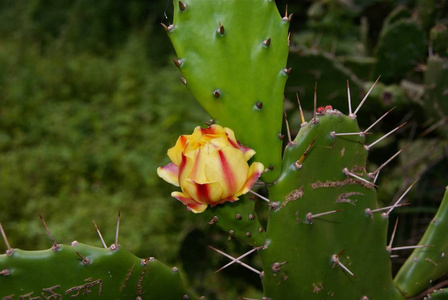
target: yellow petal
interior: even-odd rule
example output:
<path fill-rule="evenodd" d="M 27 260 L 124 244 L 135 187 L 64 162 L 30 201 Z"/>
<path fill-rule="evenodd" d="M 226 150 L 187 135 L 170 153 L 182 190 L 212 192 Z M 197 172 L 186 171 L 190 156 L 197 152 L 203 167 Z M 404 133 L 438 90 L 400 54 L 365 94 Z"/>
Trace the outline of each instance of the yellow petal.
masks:
<path fill-rule="evenodd" d="M 206 176 L 209 182 L 219 183 L 223 189 L 222 198 L 227 198 L 232 196 L 242 188 L 246 181 L 246 177 L 248 173 L 249 167 L 241 151 L 232 147 L 226 147 L 222 149 L 211 153 L 207 162 L 207 167 L 205 171 Z"/>
<path fill-rule="evenodd" d="M 167 182 L 176 186 L 179 186 L 178 175 L 178 168 L 175 164 L 171 163 L 170 163 L 166 165 L 167 166 L 157 168 L 157 175 Z"/>
<path fill-rule="evenodd" d="M 236 196 L 239 196 L 247 193 L 252 187 L 264 171 L 264 167 L 262 163 L 258 162 L 253 162 L 255 163 L 252 163 L 249 169 L 249 171 L 247 175 L 247 179 L 241 190 L 237 193 L 236 192 Z"/>
<path fill-rule="evenodd" d="M 181 135 L 176 142 L 175 146 L 171 148 L 167 151 L 167 154 L 171 161 L 178 167 L 181 162 L 183 149 L 184 149 L 187 143 L 191 136 L 192 135 Z"/>
<path fill-rule="evenodd" d="M 175 198 L 181 202 L 185 205 L 186 205 L 188 209 L 195 213 L 200 213 L 204 211 L 207 207 L 207 205 L 206 204 L 202 204 L 197 202 L 193 199 L 180 192 L 173 192 L 172 191 L 171 196 Z"/>

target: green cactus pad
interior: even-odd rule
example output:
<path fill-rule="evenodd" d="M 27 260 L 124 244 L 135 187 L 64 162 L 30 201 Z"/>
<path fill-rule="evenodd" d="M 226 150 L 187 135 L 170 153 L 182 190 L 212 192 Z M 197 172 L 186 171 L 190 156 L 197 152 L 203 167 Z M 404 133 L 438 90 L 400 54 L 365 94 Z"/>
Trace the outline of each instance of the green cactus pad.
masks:
<path fill-rule="evenodd" d="M 425 33 L 418 22 L 410 19 L 402 19 L 391 24 L 384 26 L 379 38 L 378 44 L 375 53 L 377 60 L 376 68 L 373 77 L 377 77 L 377 74 L 381 74 L 383 82 L 390 83 L 403 77 L 407 72 L 411 70 L 420 62 L 424 59 L 427 47 L 427 45 Z"/>
<path fill-rule="evenodd" d="M 428 57 L 427 68 L 424 76 L 424 80 L 426 92 L 424 98 L 425 103 L 424 107 L 429 117 L 433 118 L 436 120 L 443 120 L 448 118 L 448 97 L 446 93 L 448 86 L 448 59 L 436 55 Z M 444 126 L 439 126 L 439 132 L 443 135 L 447 136 L 446 130 L 447 126 L 445 121 Z"/>
<path fill-rule="evenodd" d="M 212 208 L 207 209 L 205 212 L 210 218 L 209 225 L 217 226 L 228 233 L 230 238 L 236 238 L 252 246 L 257 247 L 263 246 L 266 241 L 265 229 L 262 227 L 254 210 L 254 201 L 250 199 L 248 195 L 240 196 L 240 200 L 232 203 L 226 203 L 222 205 L 218 205 Z"/>
<path fill-rule="evenodd" d="M 425 296 L 424 300 L 444 300 L 448 299 L 448 289 L 440 289 L 430 294 L 426 297 Z"/>
<path fill-rule="evenodd" d="M 355 133 L 360 131 L 356 120 L 343 115 L 338 110 L 327 110 L 317 117 L 318 122 L 310 121 L 306 126 L 302 127 L 294 141 L 285 149 L 283 171 L 277 183 L 269 189 L 271 201 L 277 201 L 269 216 L 267 232 L 267 246 L 260 252 L 265 270 L 263 281 L 266 296 L 271 299 L 403 299 L 402 295 L 394 286 L 391 274 L 390 254 L 386 249 L 388 219 L 382 216 L 380 212 L 370 213 L 365 212 L 377 208 L 375 185 L 350 176 L 347 172 L 370 181 L 366 169 L 367 151 L 364 146 L 364 137 L 357 135 L 335 136 L 331 133 Z M 326 211 L 330 214 L 318 216 Z"/>
<path fill-rule="evenodd" d="M 176 268 L 169 268 L 154 258 L 140 259 L 120 247 L 113 249 L 99 248 L 79 243 L 73 241 L 72 245 L 59 245 L 55 248 L 39 251 L 28 251 L 17 249 L 8 250 L 8 254 L 0 255 L 0 296 L 3 300 L 22 299 L 63 299 L 68 298 L 97 299 L 197 299 L 188 293 L 184 287 L 179 272 Z"/>
<path fill-rule="evenodd" d="M 426 289 L 431 283 L 444 275 L 448 274 L 448 240 L 446 232 L 448 225 L 448 187 L 438 211 L 418 245 L 429 245 L 429 247 L 415 249 L 397 274 L 395 280 L 396 284 L 399 288 L 407 297 L 411 297 Z"/>
<path fill-rule="evenodd" d="M 282 102 L 284 86 L 290 70 L 286 69 L 286 61 L 288 53 L 288 37 L 289 19 L 280 16 L 274 1 L 260 0 L 240 1 L 236 0 L 214 1 L 188 0 L 182 2 L 174 0 L 174 23 L 166 29 L 178 56 L 176 63 L 182 73 L 182 80 L 195 97 L 216 122 L 233 130 L 243 144 L 255 150 L 256 154 L 254 160 L 262 162 L 270 171 L 261 176 L 265 181 L 274 181 L 280 172 L 282 143 L 278 136 L 281 131 L 283 106 Z"/>

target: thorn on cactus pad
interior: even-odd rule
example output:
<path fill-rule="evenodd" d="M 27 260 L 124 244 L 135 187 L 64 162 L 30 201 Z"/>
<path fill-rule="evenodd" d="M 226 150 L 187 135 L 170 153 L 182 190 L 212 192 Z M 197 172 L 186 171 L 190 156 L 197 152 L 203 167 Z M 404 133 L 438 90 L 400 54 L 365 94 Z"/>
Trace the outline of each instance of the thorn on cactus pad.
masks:
<path fill-rule="evenodd" d="M 267 47 L 269 47 L 271 43 L 271 38 L 267 38 L 269 39 L 263 40 L 263 45 Z"/>
<path fill-rule="evenodd" d="M 291 133 L 288 120 L 287 117 L 285 110 L 284 112 L 284 116 L 285 124 L 287 132 L 288 142 L 288 146 L 294 145 L 296 144 L 292 139 Z"/>
<path fill-rule="evenodd" d="M 185 296 L 184 294 L 182 299 L 187 300 L 189 299 L 189 296 L 185 294 Z"/>
<path fill-rule="evenodd" d="M 38 214 L 46 230 L 47 234 L 50 238 L 53 244 L 51 249 L 54 251 L 57 251 L 60 247 L 55 241 L 55 240 L 50 231 L 49 228 L 46 223 L 43 217 L 39 211 Z"/>
<path fill-rule="evenodd" d="M 288 263 L 288 261 L 283 261 L 285 262 L 276 262 L 272 264 L 271 268 L 274 273 L 278 273 L 282 269 L 283 265 L 284 265 Z"/>
<path fill-rule="evenodd" d="M 336 133 L 335 131 L 331 131 L 330 134 L 330 135 L 333 139 L 338 136 L 359 136 L 364 137 L 365 133 L 361 131 L 361 132 L 344 133 Z"/>
<path fill-rule="evenodd" d="M 187 6 L 187 4 L 186 4 L 181 1 L 178 2 L 178 3 L 180 11 L 184 12 L 186 10 Z"/>
<path fill-rule="evenodd" d="M 183 62 L 183 60 L 181 59 L 173 59 L 173 63 L 174 63 L 176 67 L 180 68 Z"/>
<path fill-rule="evenodd" d="M 314 97 L 314 104 L 313 117 L 312 121 L 314 125 L 315 124 L 319 123 L 319 119 L 316 117 L 317 109 L 317 82 L 315 82 Z"/>
<path fill-rule="evenodd" d="M 8 256 L 12 254 L 13 252 L 13 250 L 10 245 L 4 230 L 2 225 L 0 222 L 0 233 L 7 248 L 6 253 Z"/>
<path fill-rule="evenodd" d="M 283 140 L 285 136 L 286 135 L 284 135 L 280 133 L 278 135 L 278 139 Z"/>
<path fill-rule="evenodd" d="M 172 270 L 173 272 L 177 272 L 180 270 L 176 267 L 173 267 Z"/>
<path fill-rule="evenodd" d="M 104 248 L 107 248 L 107 246 L 98 227 L 95 221 L 93 220 L 94 225 L 98 234 L 102 244 Z"/>
<path fill-rule="evenodd" d="M 406 122 L 402 124 L 389 132 L 374 142 L 369 145 L 365 145 L 364 147 L 366 150 L 370 150 L 370 148 L 378 143 L 401 128 L 405 125 L 406 125 Z"/>
<path fill-rule="evenodd" d="M 208 122 L 204 122 L 206 125 L 210 127 L 211 125 L 215 124 L 215 120 L 214 119 L 210 119 Z"/>
<path fill-rule="evenodd" d="M 347 78 L 347 87 L 348 103 L 348 108 L 349 112 L 348 116 L 351 117 L 354 115 L 352 113 L 351 98 L 349 83 L 349 81 Z"/>
<path fill-rule="evenodd" d="M 219 22 L 217 32 L 218 33 L 222 36 L 223 34 L 224 36 L 225 31 L 224 27 L 221 23 L 219 20 Z"/>
<path fill-rule="evenodd" d="M 389 206 L 376 209 L 371 210 L 370 208 L 366 208 L 365 211 L 366 214 L 370 216 L 373 216 L 373 213 L 380 212 L 386 210 L 388 210 L 392 208 L 400 207 L 410 205 L 409 203 L 403 203 L 405 204 L 401 204 Z"/>
<path fill-rule="evenodd" d="M 394 228 L 392 232 L 389 244 L 387 245 L 386 249 L 390 254 L 391 252 L 392 246 L 395 236 L 398 224 L 399 219 L 397 217 L 397 219 L 395 223 Z"/>
<path fill-rule="evenodd" d="M 302 167 L 303 162 L 311 149 L 314 144 L 315 141 L 317 137 L 315 137 L 308 146 L 304 153 L 301 157 L 300 159 L 295 162 L 295 166 L 297 169 L 301 169 Z"/>
<path fill-rule="evenodd" d="M 221 97 L 221 91 L 219 89 L 215 89 L 213 92 L 214 97 L 218 99 L 219 98 Z"/>
<path fill-rule="evenodd" d="M 208 223 L 209 225 L 213 225 L 218 222 L 219 218 L 216 216 L 214 216 Z"/>
<path fill-rule="evenodd" d="M 355 278 L 357 278 L 357 276 L 347 268 L 344 264 L 340 262 L 339 258 L 345 251 L 345 249 L 343 250 L 337 254 L 333 254 L 332 257 L 332 261 L 334 264 L 334 266 L 337 265 L 346 272 L 350 275 Z"/>
<path fill-rule="evenodd" d="M 269 202 L 271 201 L 267 198 L 251 190 L 248 191 L 253 194 L 263 200 L 267 202 Z"/>
<path fill-rule="evenodd" d="M 119 231 L 121 215 L 121 207 L 118 212 L 117 222 L 116 227 L 115 238 L 115 242 L 110 248 L 111 250 L 115 250 L 118 249 L 119 244 L 118 243 Z"/>
<path fill-rule="evenodd" d="M 235 217 L 237 220 L 241 220 L 242 219 L 242 215 L 239 213 L 238 212 L 235 216 Z"/>
<path fill-rule="evenodd" d="M 291 73 L 292 69 L 290 66 L 289 68 L 285 68 L 284 67 L 283 72 L 285 75 L 289 75 Z"/>
<path fill-rule="evenodd" d="M 377 174 L 388 164 L 396 157 L 405 149 L 409 146 L 407 145 L 406 145 L 402 148 L 390 158 L 385 162 L 379 166 L 376 170 L 368 174 L 369 177 L 371 178 L 375 178 L 374 182 L 376 182 Z"/>
<path fill-rule="evenodd" d="M 184 85 L 187 85 L 187 81 L 184 77 L 180 77 L 180 79 Z"/>
<path fill-rule="evenodd" d="M 392 108 L 384 114 L 378 119 L 370 126 L 366 129 L 364 131 L 365 134 L 377 124 L 386 116 L 393 110 L 396 108 L 394 107 Z"/>
<path fill-rule="evenodd" d="M 293 15 L 292 13 L 288 15 L 288 8 L 286 4 L 285 13 L 285 17 L 284 15 L 283 20 L 290 22 L 291 22 L 292 17 Z"/>
<path fill-rule="evenodd" d="M 74 252 L 81 258 L 81 263 L 84 265 L 89 265 L 91 263 L 90 259 L 87 258 L 82 255 L 77 251 Z"/>
<path fill-rule="evenodd" d="M 298 93 L 296 93 L 296 96 L 298 104 L 300 116 L 301 122 L 301 127 L 304 127 L 307 123 L 304 117 L 303 111 L 301 105 Z"/>
<path fill-rule="evenodd" d="M 361 101 L 360 103 L 354 112 L 351 116 L 352 118 L 356 118 L 356 116 L 358 112 L 361 108 L 364 103 L 375 86 L 378 82 L 381 76 L 380 75 L 371 87 L 367 93 Z"/>
<path fill-rule="evenodd" d="M 263 102 L 259 101 L 255 104 L 256 109 L 261 110 L 263 107 Z"/>
<path fill-rule="evenodd" d="M 250 232 L 246 232 L 245 236 L 246 234 L 246 238 L 247 236 L 248 238 L 252 237 L 252 234 Z"/>
<path fill-rule="evenodd" d="M 225 266 L 215 272 L 215 273 L 227 267 L 236 262 L 237 263 L 246 268 L 260 275 L 261 275 L 261 272 L 258 270 L 240 261 L 240 259 L 241 259 L 259 249 L 260 249 L 260 247 L 256 247 L 252 249 L 244 254 L 237 258 L 235 258 L 226 253 L 211 246 L 207 246 L 211 249 L 228 258 L 232 260 L 233 261 L 229 263 Z"/>
<path fill-rule="evenodd" d="M 228 240 L 231 240 L 234 236 L 235 233 L 234 230 L 229 230 L 229 235 Z"/>
<path fill-rule="evenodd" d="M 171 24 L 170 24 L 167 26 L 166 24 L 162 23 L 160 23 L 164 29 L 165 31 L 166 32 L 168 33 L 175 27 Z"/>
<path fill-rule="evenodd" d="M 346 176 L 350 176 L 363 182 L 370 186 L 376 186 L 375 184 L 359 176 L 351 172 L 346 168 L 345 167 L 342 171 Z"/>
<path fill-rule="evenodd" d="M 337 213 L 341 211 L 343 211 L 343 209 L 338 209 L 340 210 L 334 210 L 326 212 L 319 213 L 317 214 L 313 214 L 310 212 L 306 214 L 306 218 L 309 223 L 309 224 L 313 224 L 314 219 L 319 217 L 331 214 Z"/>
<path fill-rule="evenodd" d="M 390 249 L 392 251 L 405 250 L 421 248 L 433 247 L 435 245 L 416 245 L 412 246 L 406 246 L 398 247 L 394 247 Z"/>
<path fill-rule="evenodd" d="M 384 217 L 388 217 L 391 212 L 392 212 L 394 208 L 398 206 L 398 205 L 401 201 L 412 188 L 416 183 L 418 180 L 417 178 L 408 188 L 400 197 L 395 203 L 387 212 L 383 214 Z"/>

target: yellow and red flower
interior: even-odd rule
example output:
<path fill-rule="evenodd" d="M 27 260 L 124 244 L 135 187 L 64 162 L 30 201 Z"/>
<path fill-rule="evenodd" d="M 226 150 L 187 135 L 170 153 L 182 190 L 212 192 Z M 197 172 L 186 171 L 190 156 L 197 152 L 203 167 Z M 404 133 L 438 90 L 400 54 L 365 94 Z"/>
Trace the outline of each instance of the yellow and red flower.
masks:
<path fill-rule="evenodd" d="M 247 147 L 242 146 L 235 138 L 234 132 L 230 129 L 215 124 L 206 128 L 196 127 L 192 135 L 180 135 L 174 147 L 170 148 L 167 153 L 172 162 L 167 165 L 157 169 L 158 175 L 167 182 L 181 187 L 182 192 L 172 192 L 172 196 L 183 203 L 192 211 L 196 213 L 204 212 L 208 205 L 213 206 L 227 202 L 238 201 L 238 197 L 248 192 L 264 170 L 263 164 L 255 161 L 249 166 L 247 161 L 254 155 L 255 151 Z"/>

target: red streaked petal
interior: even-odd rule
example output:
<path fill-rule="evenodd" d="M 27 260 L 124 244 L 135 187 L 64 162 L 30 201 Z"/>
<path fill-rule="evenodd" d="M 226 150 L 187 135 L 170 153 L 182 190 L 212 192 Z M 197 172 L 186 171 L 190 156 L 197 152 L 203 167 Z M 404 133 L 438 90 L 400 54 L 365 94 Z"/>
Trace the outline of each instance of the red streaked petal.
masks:
<path fill-rule="evenodd" d="M 186 205 L 188 209 L 195 213 L 200 213 L 204 211 L 207 207 L 207 204 L 202 204 L 197 202 L 193 199 L 189 197 L 187 197 L 184 193 L 178 192 L 173 192 L 172 191 L 171 196 L 175 198 L 181 202 L 185 205 Z"/>
<path fill-rule="evenodd" d="M 257 162 L 253 162 L 250 166 L 247 179 L 243 187 L 239 192 L 235 194 L 235 196 L 239 196 L 247 193 L 252 187 L 264 171 L 264 167 L 262 163 Z"/>
<path fill-rule="evenodd" d="M 188 135 L 181 135 L 176 142 L 175 146 L 171 148 L 167 151 L 167 154 L 170 159 L 174 164 L 178 166 L 180 164 L 181 160 L 181 155 L 185 146 L 186 145 L 188 140 L 192 136 Z"/>
<path fill-rule="evenodd" d="M 244 146 L 239 142 L 238 143 L 238 147 L 243 153 L 246 160 L 247 161 L 254 156 L 256 152 L 252 149 L 248 147 Z"/>
<path fill-rule="evenodd" d="M 242 188 L 246 181 L 249 167 L 241 151 L 229 146 L 217 151 L 210 152 L 205 172 L 207 178 L 210 183 L 218 183 L 222 188 L 222 198 L 227 198 L 232 196 Z"/>
<path fill-rule="evenodd" d="M 228 191 L 237 191 L 236 186 L 237 184 L 234 172 L 239 170 L 232 170 L 231 166 L 226 156 L 222 150 L 219 150 L 218 152 L 221 164 L 222 171 L 224 178 L 223 178 L 227 187 Z"/>
<path fill-rule="evenodd" d="M 166 165 L 167 166 L 157 168 L 157 175 L 167 182 L 176 186 L 180 186 L 179 185 L 178 177 L 179 171 L 178 167 L 174 164 L 170 163 Z"/>

